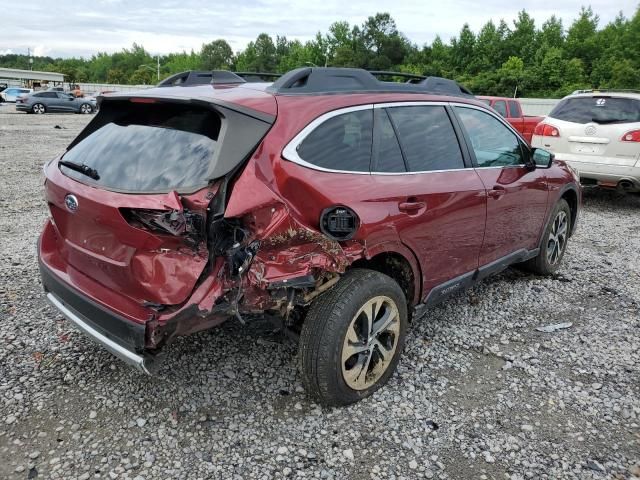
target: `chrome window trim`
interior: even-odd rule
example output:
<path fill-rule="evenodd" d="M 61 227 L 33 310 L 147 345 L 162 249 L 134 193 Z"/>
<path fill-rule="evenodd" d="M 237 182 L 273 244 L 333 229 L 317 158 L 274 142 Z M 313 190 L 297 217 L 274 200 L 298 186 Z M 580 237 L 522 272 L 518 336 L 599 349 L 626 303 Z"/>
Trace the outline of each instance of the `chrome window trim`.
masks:
<path fill-rule="evenodd" d="M 298 146 L 304 141 L 309 134 L 326 121 L 334 117 L 341 115 L 358 111 L 373 110 L 373 104 L 360 105 L 337 109 L 323 114 L 316 118 L 303 128 L 284 148 L 282 152 L 282 157 L 287 160 L 305 167 L 320 171 L 335 173 L 342 173 L 366 175 L 370 175 L 372 172 L 350 171 L 324 168 L 306 161 L 299 156 L 297 150 Z"/>
<path fill-rule="evenodd" d="M 491 111 L 487 109 L 474 105 L 465 103 L 457 102 L 450 102 L 451 107 L 458 107 L 469 108 L 481 111 L 487 114 L 492 116 L 505 126 L 520 139 L 525 146 L 530 149 L 527 142 L 524 138 L 506 119 L 496 112 Z"/>
<path fill-rule="evenodd" d="M 396 176 L 399 175 L 413 175 L 433 173 L 440 173 L 458 171 L 468 171 L 474 169 L 471 167 L 411 172 L 374 172 L 352 171 L 324 168 L 306 161 L 299 156 L 297 152 L 297 148 L 311 132 L 327 120 L 336 116 L 357 111 L 372 109 L 380 109 L 394 107 L 421 106 L 442 106 L 446 107 L 451 102 L 415 101 L 401 101 L 397 102 L 389 102 L 354 106 L 337 109 L 326 113 L 316 118 L 300 131 L 284 148 L 282 152 L 282 157 L 286 160 L 304 167 L 319 171 L 330 173 L 365 175 Z"/>

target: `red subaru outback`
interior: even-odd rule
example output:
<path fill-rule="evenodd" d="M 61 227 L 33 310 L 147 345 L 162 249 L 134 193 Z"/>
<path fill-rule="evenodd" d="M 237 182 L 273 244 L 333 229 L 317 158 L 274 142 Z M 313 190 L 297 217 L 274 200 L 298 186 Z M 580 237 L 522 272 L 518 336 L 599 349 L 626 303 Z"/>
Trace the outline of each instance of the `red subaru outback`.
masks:
<path fill-rule="evenodd" d="M 300 337 L 300 372 L 309 395 L 328 405 L 348 404 L 368 396 L 388 380 L 398 363 L 412 309 L 419 304 L 431 305 L 514 263 L 544 275 L 557 270 L 577 221 L 581 192 L 575 173 L 544 150 L 532 149 L 506 121 L 450 80 L 429 78 L 418 84 L 384 83 L 362 69 L 303 68 L 287 73 L 273 84 L 239 83 L 161 88 L 104 97 L 98 114 L 60 157 L 46 165 L 46 197 L 51 215 L 39 240 L 40 275 L 49 300 L 74 324 L 121 359 L 147 372 L 157 365 L 162 349 L 176 337 L 211 328 L 230 318 L 248 322 L 248 314 L 263 312 L 281 319 L 283 328 Z"/>

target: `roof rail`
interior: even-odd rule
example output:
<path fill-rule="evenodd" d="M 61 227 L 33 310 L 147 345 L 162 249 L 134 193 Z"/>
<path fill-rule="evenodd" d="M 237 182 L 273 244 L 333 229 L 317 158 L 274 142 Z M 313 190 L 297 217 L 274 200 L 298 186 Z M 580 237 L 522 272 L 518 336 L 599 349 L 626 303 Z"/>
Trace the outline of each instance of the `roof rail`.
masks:
<path fill-rule="evenodd" d="M 368 70 L 368 72 L 377 77 L 396 77 L 408 79 L 406 83 L 420 83 L 418 82 L 427 78 L 427 77 L 423 75 L 402 72 L 386 71 Z"/>
<path fill-rule="evenodd" d="M 273 81 L 283 75 L 279 73 L 257 72 L 232 72 L 241 77 L 248 82 L 258 82 Z"/>
<path fill-rule="evenodd" d="M 157 84 L 157 87 L 190 86 L 208 84 L 236 84 L 245 83 L 245 80 L 240 76 L 232 72 L 224 70 L 198 71 L 194 71 L 190 70 L 173 75 L 165 79 L 161 82 Z"/>
<path fill-rule="evenodd" d="M 617 88 L 610 89 L 606 88 L 602 89 L 597 88 L 593 89 L 581 89 L 573 91 L 572 94 L 593 93 L 640 93 L 640 89 L 615 89 Z"/>
<path fill-rule="evenodd" d="M 351 68 L 317 67 L 305 67 L 288 71 L 266 89 L 272 93 L 289 95 L 299 94 L 344 93 L 384 92 L 405 93 L 430 93 L 457 96 L 472 96 L 471 92 L 453 80 L 437 77 L 425 77 L 418 75 L 378 71 L 370 72 L 363 69 Z M 401 76 L 410 78 L 410 83 L 387 82 L 378 80 L 374 75 L 381 76 Z"/>

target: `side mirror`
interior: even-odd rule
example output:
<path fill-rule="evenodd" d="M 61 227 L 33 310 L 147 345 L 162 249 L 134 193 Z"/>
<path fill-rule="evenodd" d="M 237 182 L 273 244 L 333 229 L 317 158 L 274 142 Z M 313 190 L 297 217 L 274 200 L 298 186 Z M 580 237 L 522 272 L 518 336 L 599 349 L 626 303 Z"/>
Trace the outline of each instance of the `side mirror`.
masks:
<path fill-rule="evenodd" d="M 555 157 L 554 154 L 543 149 L 538 148 L 534 148 L 532 154 L 532 160 L 536 168 L 551 168 L 552 164 Z"/>

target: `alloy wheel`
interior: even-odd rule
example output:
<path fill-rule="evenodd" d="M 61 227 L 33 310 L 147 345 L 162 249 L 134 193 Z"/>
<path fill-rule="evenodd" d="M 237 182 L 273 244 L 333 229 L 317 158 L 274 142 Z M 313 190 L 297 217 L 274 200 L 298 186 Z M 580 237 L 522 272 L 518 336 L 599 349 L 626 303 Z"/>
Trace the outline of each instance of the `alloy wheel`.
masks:
<path fill-rule="evenodd" d="M 45 113 L 45 107 L 41 104 L 35 104 L 33 107 L 33 112 L 37 114 L 41 114 Z"/>
<path fill-rule="evenodd" d="M 358 311 L 349 324 L 343 345 L 341 362 L 344 381 L 351 388 L 355 390 L 364 390 L 375 384 L 382 376 L 388 368 L 396 352 L 400 331 L 400 317 L 397 305 L 392 299 L 386 296 L 376 296 L 365 303 Z"/>
<path fill-rule="evenodd" d="M 92 109 L 91 106 L 87 104 L 83 104 L 80 108 L 81 113 L 86 114 L 92 113 L 91 112 Z"/>
<path fill-rule="evenodd" d="M 565 211 L 560 210 L 553 222 L 551 230 L 549 234 L 547 246 L 547 260 L 550 265 L 556 265 L 562 255 L 566 246 L 568 230 L 568 218 Z"/>

